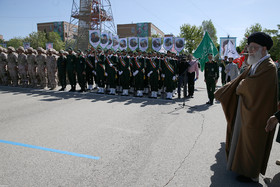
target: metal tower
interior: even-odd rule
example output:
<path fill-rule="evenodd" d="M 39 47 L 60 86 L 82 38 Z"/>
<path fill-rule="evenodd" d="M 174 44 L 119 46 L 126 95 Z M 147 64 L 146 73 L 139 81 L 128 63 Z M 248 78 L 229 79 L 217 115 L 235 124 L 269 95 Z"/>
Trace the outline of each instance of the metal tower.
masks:
<path fill-rule="evenodd" d="M 78 36 L 72 40 L 67 40 L 66 47 L 72 47 L 76 49 L 80 49 L 83 50 L 88 49 L 89 45 L 89 30 L 100 30 L 100 32 L 106 31 L 115 34 L 117 33 L 113 17 L 110 0 L 73 0 L 71 15 L 70 20 L 70 24 L 68 33 L 73 29 L 73 25 L 78 25 Z"/>

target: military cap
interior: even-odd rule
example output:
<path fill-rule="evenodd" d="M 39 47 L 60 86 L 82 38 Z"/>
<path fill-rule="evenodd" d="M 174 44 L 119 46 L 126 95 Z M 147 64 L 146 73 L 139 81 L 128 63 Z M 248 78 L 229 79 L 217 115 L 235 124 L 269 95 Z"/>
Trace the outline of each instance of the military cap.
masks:
<path fill-rule="evenodd" d="M 61 50 L 58 52 L 63 54 L 64 52 L 65 51 Z"/>
<path fill-rule="evenodd" d="M 273 45 L 273 41 L 271 37 L 267 34 L 263 32 L 256 32 L 252 34 L 248 37 L 248 44 L 250 44 L 252 42 L 256 43 L 262 46 L 264 46 L 268 49 L 266 50 L 270 50 Z"/>
<path fill-rule="evenodd" d="M 38 51 L 44 52 L 44 49 L 42 47 L 38 47 L 37 50 Z"/>
<path fill-rule="evenodd" d="M 70 54 L 66 51 L 65 50 L 63 54 L 67 55 Z"/>
<path fill-rule="evenodd" d="M 4 53 L 7 53 L 7 49 L 5 48 L 2 49 Z"/>
<path fill-rule="evenodd" d="M 17 51 L 20 50 L 24 52 L 25 51 L 23 47 L 21 46 L 17 48 Z"/>
<path fill-rule="evenodd" d="M 72 51 L 74 50 L 70 47 L 66 50 L 68 51 Z"/>
<path fill-rule="evenodd" d="M 15 51 L 14 47 L 10 46 L 9 45 L 8 50 L 14 51 L 12 52 L 16 52 Z"/>
<path fill-rule="evenodd" d="M 31 50 L 29 51 L 33 51 L 33 49 L 34 48 L 30 47 L 26 50 L 28 51 Z"/>

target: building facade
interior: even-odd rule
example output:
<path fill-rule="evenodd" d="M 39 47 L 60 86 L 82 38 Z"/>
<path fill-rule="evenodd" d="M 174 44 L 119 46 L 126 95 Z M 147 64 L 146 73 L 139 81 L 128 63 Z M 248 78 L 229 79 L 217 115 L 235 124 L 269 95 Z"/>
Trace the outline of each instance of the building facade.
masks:
<path fill-rule="evenodd" d="M 147 23 L 123 24 L 118 24 L 117 27 L 117 33 L 119 37 L 119 38 L 134 37 L 153 37 L 151 36 L 156 35 L 159 37 L 164 37 L 164 32 L 163 32 L 153 24 L 149 22 L 145 22 Z"/>
<path fill-rule="evenodd" d="M 53 22 L 41 23 L 37 23 L 37 30 L 43 32 L 47 33 L 50 32 L 57 32 L 60 36 L 63 42 L 69 39 L 76 39 L 78 34 L 78 26 L 76 25 L 74 25 L 64 21 L 60 21 L 62 22 Z"/>

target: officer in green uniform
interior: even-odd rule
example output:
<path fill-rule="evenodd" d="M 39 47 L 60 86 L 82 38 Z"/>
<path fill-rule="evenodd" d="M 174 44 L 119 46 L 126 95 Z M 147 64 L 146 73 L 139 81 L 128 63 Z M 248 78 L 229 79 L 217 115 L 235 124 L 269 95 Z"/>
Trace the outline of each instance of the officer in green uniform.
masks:
<path fill-rule="evenodd" d="M 65 51 L 61 50 L 59 52 L 59 58 L 57 59 L 57 63 L 58 75 L 60 84 L 62 88 L 58 91 L 64 91 L 66 87 L 66 66 L 67 60 L 65 56 L 64 57 L 64 52 Z"/>
<path fill-rule="evenodd" d="M 110 88 L 110 90 L 109 94 L 111 95 L 115 95 L 116 93 L 115 88 L 116 90 L 116 86 L 117 70 L 116 65 L 113 63 L 116 63 L 116 56 L 113 55 L 111 50 L 109 50 L 105 52 L 105 74 L 107 78 L 107 83 Z"/>
<path fill-rule="evenodd" d="M 69 81 L 71 86 L 70 92 L 72 92 L 76 91 L 76 57 L 73 53 L 73 49 L 71 48 L 69 48 L 68 51 L 69 54 L 67 56 L 67 61 L 66 66 L 68 78 Z"/>
<path fill-rule="evenodd" d="M 156 53 L 154 53 L 153 56 L 154 57 L 148 58 L 147 63 L 147 76 L 149 80 L 151 88 L 151 98 L 157 98 L 157 95 L 159 83 L 158 84 L 159 78 L 159 66 L 160 60 Z"/>
<path fill-rule="evenodd" d="M 87 52 L 87 56 L 85 57 L 86 63 L 86 81 L 88 85 L 88 90 L 92 90 L 93 88 L 93 72 L 91 72 L 95 70 L 95 57 L 92 50 L 90 49 L 88 49 Z"/>
<path fill-rule="evenodd" d="M 77 53 L 76 64 L 76 68 L 78 80 L 79 86 L 80 84 L 81 90 L 78 92 L 85 92 L 86 90 L 86 63 L 85 58 L 84 58 L 82 53 L 81 50 L 78 50 Z"/>
<path fill-rule="evenodd" d="M 99 54 L 96 54 L 99 56 L 95 56 L 99 59 L 97 59 L 96 68 L 96 81 L 98 88 L 98 92 L 96 92 L 102 94 L 105 93 L 104 86 L 105 88 L 105 77 L 106 79 L 105 74 L 105 56 L 103 51 L 99 51 Z"/>
<path fill-rule="evenodd" d="M 119 70 L 120 82 L 121 85 L 123 89 L 123 91 L 122 95 L 127 96 L 128 96 L 128 91 L 130 84 L 130 77 L 131 73 L 130 66 L 130 57 L 128 56 L 126 56 L 126 52 L 124 50 L 121 57 L 119 57 L 119 61 L 120 61 L 118 69 Z"/>
<path fill-rule="evenodd" d="M 217 63 L 218 62 L 213 61 L 213 57 L 212 54 L 208 54 L 208 62 L 206 62 L 205 67 L 204 74 L 207 90 L 209 101 L 205 104 L 208 104 L 213 105 L 214 95 L 216 84 L 218 80 L 219 76 L 219 67 Z"/>
<path fill-rule="evenodd" d="M 137 57 L 137 53 L 134 53 L 134 55 L 132 58 L 131 56 L 132 70 L 135 83 L 135 88 L 137 92 L 137 97 L 142 97 L 143 95 L 144 84 L 145 70 L 144 65 L 144 61 L 143 57 L 142 60 L 138 55 Z"/>

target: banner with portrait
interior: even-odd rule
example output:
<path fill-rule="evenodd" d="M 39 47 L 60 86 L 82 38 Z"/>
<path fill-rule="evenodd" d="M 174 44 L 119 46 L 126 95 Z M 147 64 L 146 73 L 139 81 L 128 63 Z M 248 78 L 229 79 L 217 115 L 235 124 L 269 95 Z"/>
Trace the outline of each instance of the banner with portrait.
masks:
<path fill-rule="evenodd" d="M 102 49 L 105 49 L 107 46 L 109 42 L 109 38 L 108 34 L 109 36 L 108 32 L 102 32 L 100 38 L 100 45 Z"/>
<path fill-rule="evenodd" d="M 149 26 L 148 23 L 137 23 L 136 27 L 137 31 L 137 36 L 140 37 L 148 37 L 149 30 L 148 29 Z"/>
<path fill-rule="evenodd" d="M 175 49 L 178 53 L 182 51 L 184 48 L 184 38 L 177 38 L 176 36 L 175 41 Z"/>
<path fill-rule="evenodd" d="M 139 37 L 139 49 L 142 51 L 146 51 L 148 48 L 148 37 Z"/>
<path fill-rule="evenodd" d="M 120 38 L 119 41 L 119 48 L 122 52 L 122 50 L 127 50 L 127 38 Z"/>
<path fill-rule="evenodd" d="M 173 37 L 164 37 L 163 44 L 164 49 L 168 51 L 172 49 L 173 45 Z"/>
<path fill-rule="evenodd" d="M 51 49 L 53 49 L 53 43 L 46 43 L 46 50 Z"/>
<path fill-rule="evenodd" d="M 23 42 L 23 46 L 25 50 L 26 49 L 30 48 L 30 42 Z"/>
<path fill-rule="evenodd" d="M 232 43 L 229 45 L 234 46 L 235 49 L 236 47 L 236 37 L 220 37 L 220 55 L 222 59 L 224 59 L 225 53 L 227 50 L 229 42 Z"/>
<path fill-rule="evenodd" d="M 91 45 L 95 48 L 97 48 L 98 44 L 99 46 L 100 40 L 100 30 L 89 30 L 89 41 Z"/>
<path fill-rule="evenodd" d="M 138 47 L 138 38 L 136 37 L 129 37 L 128 40 L 128 45 L 131 50 L 131 51 L 135 51 Z"/>
<path fill-rule="evenodd" d="M 115 51 L 117 51 L 119 47 L 119 38 L 117 35 L 112 37 L 114 38 L 111 40 L 113 40 L 112 44 L 113 42 L 112 46 L 112 49 Z"/>
<path fill-rule="evenodd" d="M 106 48 L 108 49 L 112 49 L 111 48 L 113 44 L 113 39 L 112 38 L 113 36 L 111 32 L 108 33 L 109 40 L 108 44 Z"/>
<path fill-rule="evenodd" d="M 156 51 L 159 51 L 161 48 L 161 38 L 152 38 L 152 49 Z"/>

